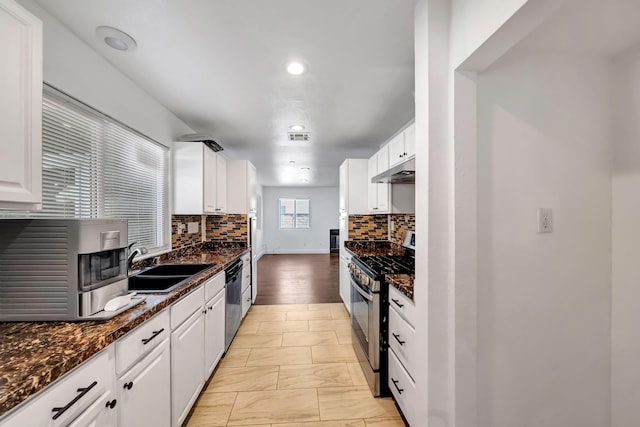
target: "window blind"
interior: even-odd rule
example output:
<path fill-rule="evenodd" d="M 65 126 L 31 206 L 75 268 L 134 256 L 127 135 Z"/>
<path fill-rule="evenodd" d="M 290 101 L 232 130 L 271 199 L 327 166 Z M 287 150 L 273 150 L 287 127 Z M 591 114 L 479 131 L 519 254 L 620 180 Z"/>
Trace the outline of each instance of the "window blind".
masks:
<path fill-rule="evenodd" d="M 47 87 L 43 99 L 43 202 L 41 211 L 7 212 L 2 216 L 23 217 L 128 219 L 128 241 L 148 248 L 152 254 L 170 248 L 168 204 L 168 149 L 89 107 Z"/>

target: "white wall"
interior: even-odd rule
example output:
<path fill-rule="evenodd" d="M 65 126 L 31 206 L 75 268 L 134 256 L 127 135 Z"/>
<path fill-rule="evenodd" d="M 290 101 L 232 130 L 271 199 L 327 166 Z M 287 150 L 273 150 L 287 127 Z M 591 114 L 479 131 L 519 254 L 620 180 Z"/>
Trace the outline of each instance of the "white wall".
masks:
<path fill-rule="evenodd" d="M 159 142 L 168 145 L 181 134 L 193 132 L 188 126 L 124 75 L 116 68 L 79 39 L 69 30 L 32 0 L 19 0 L 17 1 L 44 22 L 44 82 L 49 84 Z"/>
<path fill-rule="evenodd" d="M 505 427 L 517 425 L 598 427 L 610 425 L 610 401 L 611 199 L 611 143 L 612 71 L 609 63 L 600 59 L 548 54 L 513 52 L 502 58 L 489 69 L 478 75 L 478 273 L 478 426 Z M 536 234 L 536 210 L 540 207 L 552 208 L 554 229 L 552 234 Z"/>
<path fill-rule="evenodd" d="M 329 229 L 338 229 L 339 223 L 338 213 L 339 209 L 339 187 L 274 187 L 264 186 L 263 191 L 263 215 L 264 241 L 267 253 L 329 253 Z M 311 228 L 306 230 L 280 230 L 278 224 L 278 198 L 309 198 L 311 211 Z"/>
<path fill-rule="evenodd" d="M 640 352 L 640 287 L 638 283 L 640 276 L 640 130 L 638 118 L 640 114 L 640 53 L 636 52 L 620 59 L 616 62 L 615 87 L 616 98 L 615 115 L 615 137 L 616 147 L 614 159 L 612 213 L 613 217 L 612 246 L 613 271 L 612 284 L 612 426 L 617 427 L 640 426 L 640 369 L 638 369 L 638 356 Z"/>

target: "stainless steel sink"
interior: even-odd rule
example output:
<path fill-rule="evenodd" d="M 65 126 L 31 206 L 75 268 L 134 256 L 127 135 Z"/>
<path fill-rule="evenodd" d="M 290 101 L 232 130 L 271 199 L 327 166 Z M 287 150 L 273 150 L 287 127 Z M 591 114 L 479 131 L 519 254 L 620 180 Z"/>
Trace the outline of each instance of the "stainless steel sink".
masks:
<path fill-rule="evenodd" d="M 141 293 L 168 293 L 190 280 L 194 276 L 214 265 L 208 264 L 163 264 L 165 265 L 154 266 L 140 272 L 135 275 L 129 277 L 128 282 L 129 290 Z"/>

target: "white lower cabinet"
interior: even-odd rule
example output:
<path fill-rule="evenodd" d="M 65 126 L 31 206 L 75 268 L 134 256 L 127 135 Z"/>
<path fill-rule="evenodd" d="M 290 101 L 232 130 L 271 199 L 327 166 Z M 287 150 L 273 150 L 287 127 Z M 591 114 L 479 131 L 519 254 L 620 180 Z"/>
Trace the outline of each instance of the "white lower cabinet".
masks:
<path fill-rule="evenodd" d="M 1 423 L 2 427 L 22 427 L 27 426 L 50 427 L 72 426 L 76 427 L 87 426 L 116 426 L 116 411 L 119 409 L 115 389 L 115 352 L 113 346 L 109 346 L 92 358 L 58 380 L 19 407 Z"/>
<path fill-rule="evenodd" d="M 251 306 L 252 302 L 252 297 L 251 288 L 249 285 L 243 292 L 241 298 L 242 317 L 244 318 Z"/>
<path fill-rule="evenodd" d="M 225 290 L 224 287 L 206 304 L 205 327 L 205 349 L 206 381 L 211 374 L 222 357 L 225 349 Z"/>
<path fill-rule="evenodd" d="M 389 352 L 388 370 L 389 378 L 388 385 L 399 407 L 410 425 L 414 423 L 414 409 L 417 402 L 415 384 L 413 380 L 398 359 L 393 350 Z"/>
<path fill-rule="evenodd" d="M 339 283 L 339 293 L 344 304 L 348 311 L 350 311 L 350 275 L 349 271 L 348 266 L 351 261 L 351 255 L 345 253 L 344 256 L 341 253 L 340 260 Z"/>
<path fill-rule="evenodd" d="M 177 427 L 181 426 L 198 396 L 204 384 L 204 338 L 205 323 L 204 310 L 201 305 L 187 320 L 171 333 L 171 394 L 172 426 Z"/>
<path fill-rule="evenodd" d="M 165 337 L 156 348 L 118 379 L 118 398 L 119 410 L 118 427 L 138 427 L 143 426 L 166 427 L 171 426 L 170 359 L 170 346 L 169 339 Z"/>
<path fill-rule="evenodd" d="M 398 291 L 395 287 L 389 286 L 389 350 L 388 371 L 389 375 L 388 386 L 409 424 L 414 424 L 414 408 L 417 403 L 414 376 L 416 354 L 414 321 L 415 317 L 415 305 L 413 301 Z"/>

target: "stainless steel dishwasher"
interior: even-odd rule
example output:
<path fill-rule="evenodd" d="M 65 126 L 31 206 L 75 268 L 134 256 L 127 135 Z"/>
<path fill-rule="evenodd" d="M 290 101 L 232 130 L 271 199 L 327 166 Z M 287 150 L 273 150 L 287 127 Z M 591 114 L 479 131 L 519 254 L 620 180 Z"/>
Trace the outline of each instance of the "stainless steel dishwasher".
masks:
<path fill-rule="evenodd" d="M 225 316 L 225 351 L 228 349 L 239 327 L 242 317 L 241 304 L 242 268 L 243 264 L 241 258 L 225 269 L 225 291 L 226 295 Z"/>

